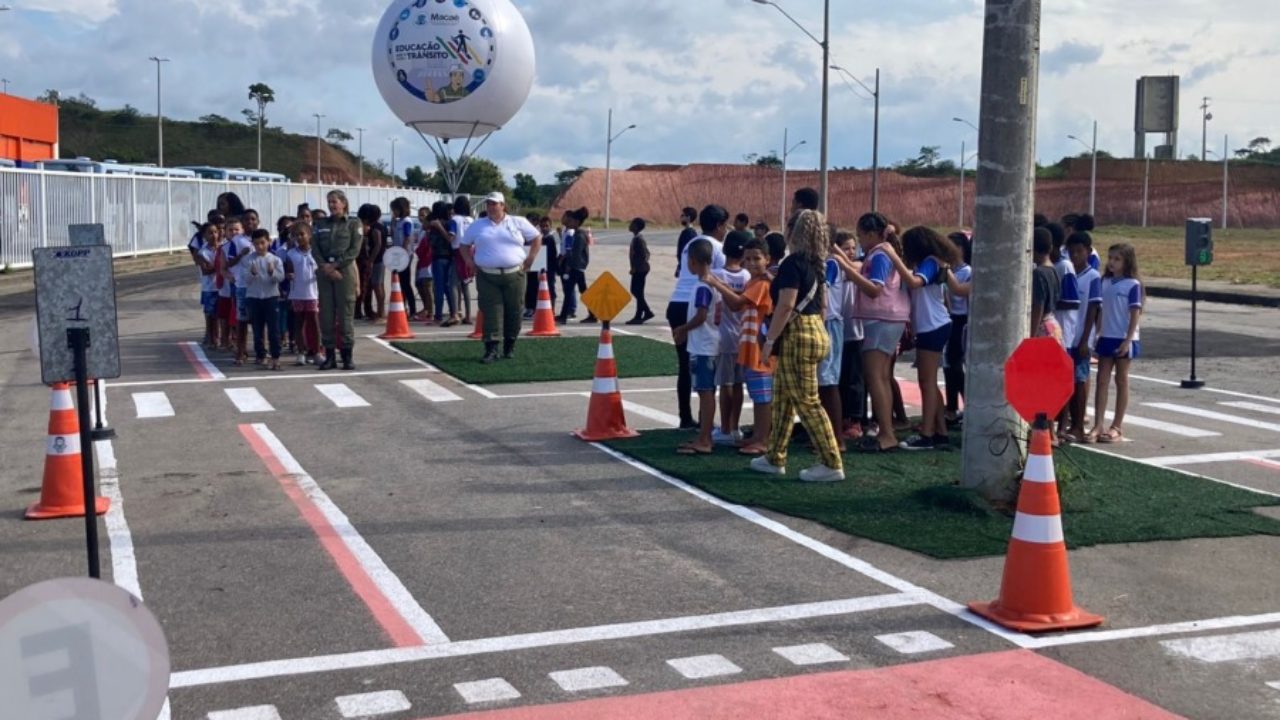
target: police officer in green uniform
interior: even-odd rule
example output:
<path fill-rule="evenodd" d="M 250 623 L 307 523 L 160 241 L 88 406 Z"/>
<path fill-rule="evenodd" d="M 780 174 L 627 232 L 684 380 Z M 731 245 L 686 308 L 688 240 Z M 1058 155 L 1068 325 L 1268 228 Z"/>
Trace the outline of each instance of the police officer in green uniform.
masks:
<path fill-rule="evenodd" d="M 346 194 L 339 190 L 333 190 L 327 196 L 329 215 L 315 225 L 312 254 L 318 266 L 317 275 L 320 315 L 320 333 L 326 356 L 319 370 L 331 370 L 337 367 L 335 329 L 335 316 L 340 317 L 342 324 L 342 342 L 341 357 L 344 370 L 354 370 L 353 357 L 354 334 L 353 327 L 358 281 L 358 270 L 354 262 L 360 251 L 363 241 L 363 229 L 360 221 L 349 215 L 349 204 Z"/>

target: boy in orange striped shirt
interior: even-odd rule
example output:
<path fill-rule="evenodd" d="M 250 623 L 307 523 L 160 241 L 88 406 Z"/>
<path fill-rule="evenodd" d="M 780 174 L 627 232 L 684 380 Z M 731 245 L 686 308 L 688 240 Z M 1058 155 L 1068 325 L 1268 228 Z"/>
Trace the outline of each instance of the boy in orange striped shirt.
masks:
<path fill-rule="evenodd" d="M 762 241 L 754 239 L 746 243 L 742 267 L 750 273 L 751 279 L 740 294 L 710 273 L 704 281 L 720 293 L 723 301 L 730 310 L 742 313 L 741 332 L 737 362 L 743 369 L 747 391 L 754 405 L 754 423 L 751 436 L 742 440 L 740 454 L 756 456 L 764 454 L 771 430 L 773 390 L 773 358 L 761 356 L 761 339 L 765 336 L 764 327 L 773 310 L 770 294 L 769 253 L 767 245 Z"/>

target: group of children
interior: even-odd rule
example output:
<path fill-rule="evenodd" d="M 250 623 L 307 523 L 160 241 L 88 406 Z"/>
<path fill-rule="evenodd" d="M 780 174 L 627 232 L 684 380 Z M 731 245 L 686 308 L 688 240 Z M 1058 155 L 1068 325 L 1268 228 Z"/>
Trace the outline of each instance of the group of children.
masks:
<path fill-rule="evenodd" d="M 817 365 L 818 396 L 841 452 L 852 439 L 865 452 L 913 451 L 950 448 L 949 430 L 962 421 L 969 306 L 972 283 L 973 238 L 965 231 L 945 236 L 921 226 L 900 233 L 893 222 L 876 212 L 861 217 L 852 233 L 830 226 L 818 301 L 798 296 L 793 313 L 821 313 L 830 349 Z M 772 317 L 779 293 L 770 290 L 786 252 L 787 238 L 762 227 L 755 234 L 725 231 L 729 214 L 714 204 L 696 215 L 703 233 L 693 231 L 694 211 L 686 209 L 683 219 L 687 229 L 673 304 L 688 302 L 682 317 L 670 318 L 676 343 L 687 350 L 689 385 L 698 397 L 700 418 L 682 417 L 681 426 L 699 429 L 699 435 L 676 450 L 685 455 L 711 454 L 715 445 L 734 445 L 743 455 L 760 456 L 770 452 L 775 361 L 762 348 L 770 323 L 787 321 Z M 1037 215 L 1032 276 L 1031 334 L 1055 336 L 1073 361 L 1076 385 L 1072 400 L 1059 418 L 1058 438 L 1076 442 L 1115 442 L 1120 440 L 1128 395 L 1128 367 L 1140 350 L 1138 327 L 1143 301 L 1135 250 L 1128 243 L 1111 246 L 1103 263 L 1092 248 L 1093 217 L 1073 214 L 1054 224 Z M 908 422 L 894 367 L 900 354 L 913 350 L 922 417 L 913 435 L 900 441 L 895 432 Z M 1099 364 L 1094 427 L 1085 432 L 1091 362 Z M 795 194 L 793 212 L 817 208 L 817 194 L 807 187 Z M 748 437 L 739 430 L 744 393 L 754 404 L 754 424 Z M 1117 391 L 1114 417 L 1106 424 L 1109 387 L 1113 372 Z M 735 231 L 745 230 L 745 215 L 734 219 Z M 693 276 L 682 293 L 680 278 Z M 939 388 L 938 372 L 945 378 L 945 392 Z"/>

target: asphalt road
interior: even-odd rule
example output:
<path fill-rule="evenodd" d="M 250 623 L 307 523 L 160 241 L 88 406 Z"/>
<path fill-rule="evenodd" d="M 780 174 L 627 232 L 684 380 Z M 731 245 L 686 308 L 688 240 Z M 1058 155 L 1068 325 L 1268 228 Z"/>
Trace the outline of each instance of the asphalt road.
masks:
<path fill-rule="evenodd" d="M 417 718 L 596 699 L 657 698 L 668 691 L 723 690 L 722 701 L 748 696 L 756 681 L 942 661 L 936 676 L 941 689 L 949 663 L 1013 648 L 1054 661 L 1064 697 L 1091 695 L 1075 683 L 1099 681 L 1178 715 L 1196 718 L 1280 718 L 1280 628 L 1280 538 L 1266 536 L 1096 547 L 1071 553 L 1076 601 L 1109 619 L 1101 633 L 1032 638 L 993 631 L 962 612 L 958 603 L 992 597 L 1000 584 L 1001 558 L 941 562 L 792 519 L 717 502 L 567 435 L 582 423 L 590 382 L 473 388 L 362 338 L 357 349 L 358 373 L 318 374 L 308 368 L 273 374 L 231 367 L 223 355 L 201 369 L 182 348 L 200 337 L 193 270 L 179 269 L 122 279 L 118 290 L 125 376 L 107 385 L 107 417 L 118 433 L 102 483 L 116 507 L 101 523 L 104 573 L 143 598 L 165 628 L 173 661 L 170 718 L 228 720 L 364 717 Z M 1143 322 L 1144 359 L 1136 366 L 1128 441 L 1109 451 L 1280 495 L 1280 310 L 1201 305 L 1201 392 L 1176 387 L 1187 371 L 1187 302 L 1152 299 Z M 38 494 L 49 396 L 27 343 L 31 315 L 18 296 L 0 307 L 0 557 L 0 596 L 46 578 L 84 574 L 82 522 L 23 523 L 20 512 Z M 674 378 L 625 381 L 630 424 L 641 429 L 664 427 L 675 412 Z M 649 302 L 661 309 L 670 290 L 674 235 L 656 233 Z M 626 234 L 598 232 L 591 274 L 609 267 L 625 281 Z M 969 700 L 938 690 L 919 716 L 956 718 Z M 819 716 L 807 705 L 772 715 L 759 706 L 749 716 Z M 1118 710 L 1115 717 L 1157 717 L 1145 706 Z M 662 340 L 669 334 L 656 321 L 636 331 Z M 1016 704 L 990 717 L 1026 717 Z"/>

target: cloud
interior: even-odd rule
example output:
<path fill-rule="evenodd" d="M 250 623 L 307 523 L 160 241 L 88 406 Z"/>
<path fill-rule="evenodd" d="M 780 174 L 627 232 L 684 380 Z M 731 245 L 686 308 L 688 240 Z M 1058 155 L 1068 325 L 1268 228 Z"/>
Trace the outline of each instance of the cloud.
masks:
<path fill-rule="evenodd" d="M 1067 42 L 1050 51 L 1043 53 L 1041 64 L 1042 71 L 1051 74 L 1062 74 L 1077 66 L 1088 66 L 1093 64 L 1103 56 L 1103 49 L 1101 45 L 1093 45 L 1077 42 Z"/>

